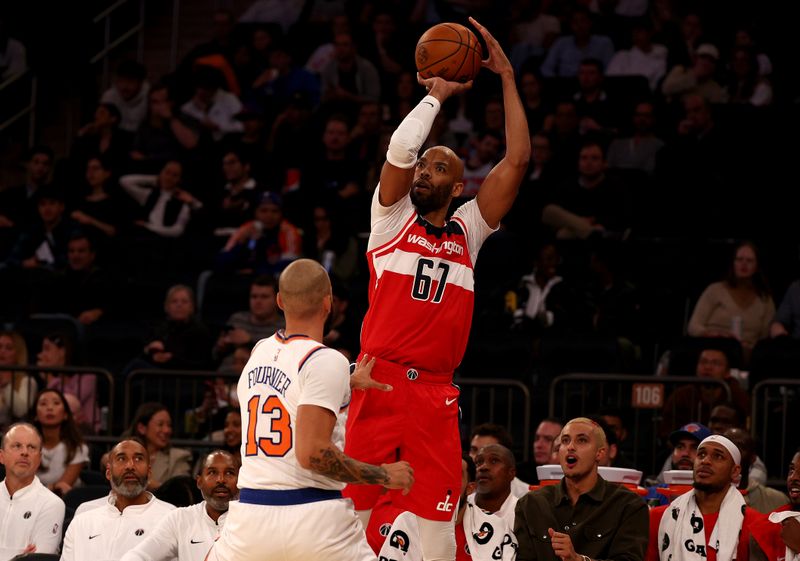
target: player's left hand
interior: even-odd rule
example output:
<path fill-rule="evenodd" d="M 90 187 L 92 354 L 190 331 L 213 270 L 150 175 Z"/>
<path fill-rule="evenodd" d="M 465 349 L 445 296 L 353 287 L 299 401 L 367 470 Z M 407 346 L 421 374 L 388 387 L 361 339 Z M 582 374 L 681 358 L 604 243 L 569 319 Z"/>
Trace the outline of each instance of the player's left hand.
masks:
<path fill-rule="evenodd" d="M 551 544 L 556 555 L 563 561 L 580 561 L 581 557 L 576 553 L 569 535 L 564 533 L 556 532 L 552 528 L 548 528 L 548 533 L 551 539 Z"/>
<path fill-rule="evenodd" d="M 388 384 L 384 384 L 374 380 L 370 375 L 375 363 L 375 357 L 371 358 L 365 354 L 361 361 L 355 365 L 355 369 L 350 378 L 350 385 L 351 389 L 360 389 L 364 390 L 371 389 L 376 389 L 382 391 L 392 391 L 392 386 Z"/>
<path fill-rule="evenodd" d="M 488 30 L 473 18 L 469 17 L 470 23 L 482 34 L 488 50 L 488 58 L 482 61 L 482 66 L 498 74 L 509 70 L 513 74 L 513 68 L 511 64 L 497 40 L 491 34 Z"/>

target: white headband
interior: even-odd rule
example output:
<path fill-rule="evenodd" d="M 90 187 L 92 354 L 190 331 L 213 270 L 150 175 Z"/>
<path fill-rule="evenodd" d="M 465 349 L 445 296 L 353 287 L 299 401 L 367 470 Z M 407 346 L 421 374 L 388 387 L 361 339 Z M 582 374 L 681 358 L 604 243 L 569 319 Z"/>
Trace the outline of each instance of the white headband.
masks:
<path fill-rule="evenodd" d="M 711 442 L 718 444 L 726 448 L 730 454 L 736 466 L 741 464 L 741 454 L 737 446 L 732 441 L 725 437 L 720 435 L 711 435 L 703 440 L 698 447 L 698 449 L 704 444 Z"/>

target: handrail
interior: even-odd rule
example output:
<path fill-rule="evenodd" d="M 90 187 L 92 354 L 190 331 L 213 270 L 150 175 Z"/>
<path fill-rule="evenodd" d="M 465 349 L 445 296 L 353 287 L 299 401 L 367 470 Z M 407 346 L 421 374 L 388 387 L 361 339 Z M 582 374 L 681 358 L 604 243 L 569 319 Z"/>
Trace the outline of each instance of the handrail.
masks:
<path fill-rule="evenodd" d="M 0 132 L 5 130 L 20 119 L 29 114 L 30 116 L 28 128 L 28 147 L 32 146 L 34 142 L 36 121 L 36 112 L 38 89 L 38 82 L 37 77 L 29 70 L 10 77 L 0 84 L 0 92 L 22 79 L 26 77 L 30 77 L 31 83 L 31 91 L 29 103 L 15 114 L 10 117 L 0 124 Z"/>
<path fill-rule="evenodd" d="M 105 429 L 107 433 L 111 434 L 114 411 L 115 381 L 113 375 L 107 370 L 102 368 L 86 366 L 65 366 L 57 367 L 33 365 L 0 365 L 0 371 L 11 371 L 15 374 L 19 372 L 66 374 L 73 374 L 103 376 L 107 381 L 109 390 L 108 401 L 108 417 Z M 99 420 L 92 417 L 92 424 Z M 40 388 L 39 391 L 41 391 L 46 388 Z M 102 421 L 102 412 L 101 417 L 100 421 Z"/>
<path fill-rule="evenodd" d="M 497 387 L 506 387 L 509 399 L 511 396 L 512 389 L 518 389 L 524 396 L 523 414 L 522 441 L 523 443 L 522 456 L 522 461 L 528 461 L 530 452 L 531 408 L 531 397 L 529 388 L 523 383 L 518 380 L 501 378 L 466 378 L 456 377 L 452 382 L 459 387 L 473 386 L 484 387 L 490 387 L 493 393 Z M 511 431 L 512 421 L 512 408 L 508 407 L 506 425 L 512 434 L 518 431 Z M 477 411 L 478 406 L 474 392 L 472 395 L 471 412 Z M 489 417 L 494 419 L 494 398 L 489 401 L 490 412 Z"/>
<path fill-rule="evenodd" d="M 769 378 L 759 382 L 752 388 L 751 417 L 751 434 L 764 445 L 766 443 L 769 425 L 768 424 L 767 411 L 762 411 L 759 405 L 759 391 L 766 387 L 780 387 L 793 386 L 800 389 L 800 380 L 796 379 L 782 378 Z M 785 437 L 788 421 L 788 415 L 790 400 L 787 392 L 781 392 L 782 394 L 780 398 L 782 405 L 780 413 L 782 430 L 778 433 L 781 435 L 780 444 L 780 452 L 779 457 L 784 460 L 781 464 L 781 476 L 786 475 L 783 470 L 791 458 L 791 454 L 787 457 L 787 440 Z M 764 425 L 759 432 L 759 423 L 762 413 L 764 414 L 763 421 Z M 797 402 L 792 402 L 793 405 Z"/>
<path fill-rule="evenodd" d="M 103 60 L 103 72 L 102 79 L 103 87 L 107 87 L 110 83 L 109 76 L 109 53 L 133 36 L 138 33 L 137 58 L 140 62 L 143 57 L 143 34 L 145 15 L 145 0 L 138 0 L 139 4 L 139 11 L 138 22 L 112 40 L 111 35 L 111 18 L 116 10 L 134 0 L 118 0 L 97 14 L 92 21 L 96 24 L 104 22 L 104 35 L 103 48 L 90 58 L 90 65 Z"/>
<path fill-rule="evenodd" d="M 716 385 L 722 386 L 726 394 L 727 401 L 731 401 L 732 395 L 730 389 L 724 381 L 712 378 L 699 378 L 696 376 L 665 376 L 614 374 L 580 373 L 568 373 L 554 378 L 550 385 L 549 392 L 549 399 L 548 408 L 550 417 L 555 415 L 555 391 L 557 384 L 565 380 L 575 380 L 583 382 L 602 382 L 606 381 L 611 382 L 618 382 L 622 381 L 629 382 L 654 383 L 682 383 Z"/>

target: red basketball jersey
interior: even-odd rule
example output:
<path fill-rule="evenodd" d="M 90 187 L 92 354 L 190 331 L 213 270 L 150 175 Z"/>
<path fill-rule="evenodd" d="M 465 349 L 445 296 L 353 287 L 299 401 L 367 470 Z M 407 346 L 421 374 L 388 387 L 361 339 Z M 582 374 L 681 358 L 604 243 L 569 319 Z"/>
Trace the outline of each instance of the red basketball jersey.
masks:
<path fill-rule="evenodd" d="M 435 227 L 418 215 L 408 195 L 390 207 L 380 205 L 377 189 L 372 202 L 371 228 L 367 256 L 371 278 L 369 290 L 369 307 L 363 323 L 361 341 L 362 352 L 396 363 L 436 373 L 452 373 L 463 358 L 471 324 L 474 300 L 474 264 L 482 243 L 493 231 L 485 222 L 474 199 L 462 205 L 442 228 Z"/>

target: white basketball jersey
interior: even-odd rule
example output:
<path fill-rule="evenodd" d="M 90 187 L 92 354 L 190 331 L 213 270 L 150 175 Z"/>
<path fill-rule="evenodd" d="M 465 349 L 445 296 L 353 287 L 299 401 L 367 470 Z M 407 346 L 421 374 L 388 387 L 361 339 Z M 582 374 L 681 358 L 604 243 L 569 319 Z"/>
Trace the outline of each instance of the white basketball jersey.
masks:
<path fill-rule="evenodd" d="M 337 417 L 331 440 L 337 448 L 343 450 L 345 425 L 350 396 L 348 361 L 342 354 L 302 335 L 285 335 L 282 330 L 256 344 L 239 380 L 237 390 L 241 408 L 242 424 L 241 467 L 238 479 L 238 488 L 283 490 L 309 487 L 336 490 L 342 489 L 345 484 L 315 473 L 300 466 L 295 456 L 296 418 L 299 405 L 315 405 L 332 411 Z"/>

